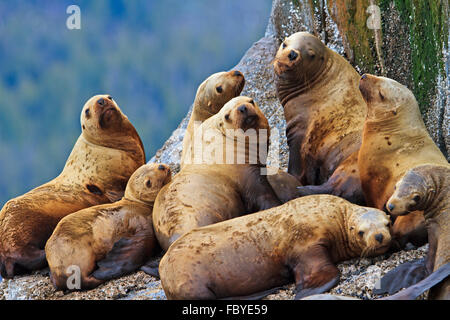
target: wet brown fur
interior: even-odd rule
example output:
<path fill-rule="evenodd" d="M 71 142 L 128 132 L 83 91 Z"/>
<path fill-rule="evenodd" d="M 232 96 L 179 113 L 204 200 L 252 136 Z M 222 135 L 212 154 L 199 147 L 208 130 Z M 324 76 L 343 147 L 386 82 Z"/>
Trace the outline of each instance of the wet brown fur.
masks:
<path fill-rule="evenodd" d="M 392 205 L 390 211 L 393 216 L 401 215 L 407 217 L 419 210 L 424 212 L 428 232 L 429 248 L 426 264 L 429 273 L 435 271 L 450 261 L 450 164 L 445 165 L 426 165 L 418 166 L 407 171 L 403 177 L 397 182 L 395 191 L 388 201 L 387 206 Z M 435 299 L 450 300 L 450 279 L 447 279 L 437 286 L 431 289 L 429 296 L 430 299 Z"/>
<path fill-rule="evenodd" d="M 269 130 L 267 119 L 252 99 L 245 97 L 236 97 L 227 103 L 220 112 L 206 120 L 201 126 L 203 131 L 211 130 L 224 137 L 224 141 L 207 140 L 203 141 L 204 147 L 216 145 L 220 148 L 224 148 L 222 161 L 218 163 L 212 153 L 206 155 L 201 164 L 186 164 L 170 183 L 162 189 L 155 202 L 153 221 L 157 237 L 161 247 L 165 250 L 179 237 L 192 229 L 230 219 L 244 214 L 263 210 L 281 204 L 274 192 L 267 181 L 267 177 L 261 174 L 261 170 L 264 166 L 260 159 L 254 164 L 249 164 L 249 153 L 248 143 L 244 152 L 245 164 L 219 164 L 226 163 L 225 140 L 232 139 L 226 135 L 226 129 L 241 128 L 245 131 L 252 128 Z M 245 125 L 246 116 L 242 116 L 238 110 L 238 106 L 246 105 L 250 116 L 255 117 L 256 121 L 248 129 Z M 235 146 L 235 158 L 238 150 Z"/>
<path fill-rule="evenodd" d="M 293 175 L 305 186 L 319 186 L 302 188 L 301 195 L 319 193 L 329 193 L 343 197 L 350 201 L 360 204 L 364 202 L 357 165 L 357 153 L 360 146 L 362 129 L 367 110 L 366 105 L 358 88 L 359 75 L 345 59 L 325 46 L 317 37 L 305 32 L 300 32 L 292 35 L 284 40 L 274 60 L 274 67 L 277 74 L 277 92 L 284 109 L 287 126 L 286 132 L 290 151 L 288 172 Z M 293 62 L 288 57 L 294 51 L 298 56 Z"/>
<path fill-rule="evenodd" d="M 381 254 L 387 250 L 390 240 L 388 216 L 380 210 L 357 206 L 343 199 L 329 195 L 314 195 L 295 199 L 281 206 L 216 224 L 192 230 L 173 243 L 161 261 L 160 266 L 161 281 L 168 299 L 214 299 L 249 295 L 257 292 L 287 284 L 294 280 L 299 288 L 309 289 L 321 286 L 338 276 L 340 271 L 334 266 L 336 262 L 363 255 L 367 256 Z M 384 236 L 382 243 L 375 240 L 377 233 Z M 365 231 L 363 236 L 357 235 L 361 231 Z"/>
<path fill-rule="evenodd" d="M 78 139 L 71 153 L 61 174 L 53 180 L 22 195 L 7 202 L 0 213 L 0 269 L 2 276 L 10 278 L 17 274 L 46 267 L 44 246 L 60 219 L 69 214 L 85 208 L 100 204 L 117 201 L 122 197 L 128 180 L 132 173 L 140 166 L 145 163 L 145 155 L 142 143 L 135 129 L 109 95 L 99 95 L 93 97 L 85 104 L 81 116 L 82 133 Z M 102 106 L 98 103 L 102 97 L 104 102 Z"/>
<path fill-rule="evenodd" d="M 183 149 L 180 162 L 180 166 L 183 167 L 185 162 L 192 163 L 193 159 L 189 159 L 190 154 L 187 154 L 192 142 L 194 133 L 194 123 L 197 121 L 202 122 L 219 112 L 222 107 L 230 100 L 235 97 L 239 96 L 245 85 L 245 80 L 243 74 L 237 71 L 233 70 L 228 72 L 222 72 L 216 73 L 207 78 L 199 87 L 196 94 L 192 111 L 183 141 Z M 220 92 L 216 91 L 219 86 L 220 88 Z"/>
<path fill-rule="evenodd" d="M 144 244 L 135 250 L 135 246 L 131 244 L 127 251 L 120 254 L 120 259 L 127 259 L 136 268 L 146 262 L 158 246 L 153 230 L 152 217 L 153 203 L 160 189 L 171 180 L 171 176 L 169 166 L 158 164 L 148 164 L 139 168 L 131 177 L 127 186 L 124 198 L 114 204 L 105 204 L 92 207 L 76 212 L 62 219 L 57 226 L 45 247 L 46 255 L 50 269 L 52 282 L 58 290 L 67 290 L 67 278 L 72 274 L 67 269 L 74 265 L 79 267 L 81 272 L 81 289 L 90 289 L 103 283 L 106 279 L 98 279 L 92 274 L 97 267 L 97 262 L 105 258 L 111 251 L 115 243 L 123 238 L 129 238 L 133 240 L 136 235 L 141 235 Z M 119 276 L 124 274 L 115 274 Z"/>

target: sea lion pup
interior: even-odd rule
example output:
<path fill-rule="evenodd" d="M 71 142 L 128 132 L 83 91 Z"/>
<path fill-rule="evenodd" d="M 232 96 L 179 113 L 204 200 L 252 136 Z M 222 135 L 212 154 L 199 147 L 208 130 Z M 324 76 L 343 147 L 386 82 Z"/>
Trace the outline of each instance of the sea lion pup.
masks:
<path fill-rule="evenodd" d="M 139 168 L 131 177 L 126 188 L 124 197 L 116 203 L 100 205 L 81 210 L 62 219 L 49 239 L 45 247 L 46 255 L 51 274 L 51 281 L 58 290 L 75 289 L 91 289 L 110 279 L 119 277 L 134 271 L 146 262 L 158 246 L 156 238 L 153 231 L 152 218 L 153 203 L 160 189 L 171 180 L 171 175 L 169 167 L 162 164 L 147 164 Z M 74 271 L 77 267 L 81 277 L 76 284 L 68 280 Z M 68 281 L 72 286 L 68 287 Z"/>
<path fill-rule="evenodd" d="M 140 137 L 128 119 L 121 111 L 110 95 L 97 95 L 88 100 L 84 106 L 81 115 L 82 132 L 71 153 L 61 174 L 53 180 L 23 195 L 8 201 L 0 212 L 0 269 L 2 277 L 10 278 L 17 274 L 46 267 L 44 246 L 57 224 L 64 216 L 88 207 L 120 200 L 123 195 L 128 179 L 136 169 L 145 163 L 145 153 Z"/>
<path fill-rule="evenodd" d="M 299 188 L 299 195 L 304 195 L 324 193 L 340 196 L 354 203 L 363 204 L 364 199 L 360 184 L 357 163 L 357 153 L 360 146 L 362 129 L 367 110 L 366 105 L 358 88 L 359 76 L 355 69 L 341 56 L 325 46 L 317 37 L 305 32 L 298 32 L 285 39 L 278 50 L 273 64 L 277 79 L 277 95 L 284 109 L 287 126 L 286 133 L 290 153 L 288 172 L 296 177 L 304 187 Z"/>
<path fill-rule="evenodd" d="M 445 165 L 421 165 L 408 170 L 402 178 L 397 183 L 393 194 L 388 201 L 386 206 L 389 212 L 394 216 L 403 215 L 407 215 L 411 212 L 418 211 L 424 211 L 428 231 L 429 251 L 425 262 L 408 264 L 400 267 L 392 273 L 393 284 L 400 288 L 409 286 L 444 265 L 450 263 L 450 164 Z M 450 300 L 450 278 L 443 283 L 430 291 L 430 299 L 439 299 Z M 401 278 L 397 278 L 398 273 L 402 273 L 408 268 L 407 274 Z M 414 277 L 418 272 L 420 276 Z"/>
<path fill-rule="evenodd" d="M 383 77 L 378 77 L 366 74 L 361 77 L 360 88 L 368 107 L 368 114 L 364 126 L 362 143 L 358 157 L 358 164 L 362 186 L 368 206 L 383 209 L 387 201 L 394 191 L 394 186 L 409 169 L 426 164 L 449 165 L 446 159 L 429 135 L 424 123 L 416 100 L 412 92 L 404 86 L 394 80 Z M 417 234 L 418 239 L 425 237 L 426 231 L 423 227 L 423 220 L 411 216 L 402 218 L 394 223 L 394 229 L 396 224 L 401 223 L 405 226 L 410 224 L 412 229 L 420 230 Z"/>
<path fill-rule="evenodd" d="M 212 299 L 247 296 L 264 291 L 266 295 L 269 289 L 285 285 L 295 280 L 298 299 L 311 295 L 328 291 L 339 282 L 339 271 L 334 263 L 360 256 L 369 256 L 382 254 L 388 249 L 390 240 L 389 225 L 389 217 L 381 210 L 355 205 L 341 198 L 330 195 L 313 195 L 292 200 L 278 207 L 190 231 L 174 242 L 160 262 L 160 272 L 162 285 L 168 299 Z"/>
<path fill-rule="evenodd" d="M 197 91 L 191 115 L 185 134 L 183 141 L 183 147 L 180 165 L 182 168 L 186 162 L 191 163 L 193 162 L 192 155 L 187 153 L 192 142 L 194 134 L 195 122 L 202 122 L 214 115 L 230 100 L 235 97 L 240 95 L 245 85 L 245 79 L 242 73 L 236 70 L 234 70 L 227 72 L 219 72 L 212 75 L 205 80 L 199 87 Z"/>
<path fill-rule="evenodd" d="M 185 233 L 195 228 L 227 220 L 247 213 L 251 213 L 273 207 L 281 204 L 268 182 L 266 176 L 261 174 L 267 154 L 269 135 L 269 128 L 267 120 L 252 98 L 241 96 L 232 99 L 215 115 L 206 120 L 199 129 L 203 134 L 203 140 L 192 144 L 193 149 L 200 145 L 204 149 L 199 164 L 186 164 L 170 183 L 162 189 L 155 201 L 153 216 L 153 222 L 156 234 L 161 247 L 165 250 L 178 238 Z M 245 145 L 238 140 L 246 141 Z"/>

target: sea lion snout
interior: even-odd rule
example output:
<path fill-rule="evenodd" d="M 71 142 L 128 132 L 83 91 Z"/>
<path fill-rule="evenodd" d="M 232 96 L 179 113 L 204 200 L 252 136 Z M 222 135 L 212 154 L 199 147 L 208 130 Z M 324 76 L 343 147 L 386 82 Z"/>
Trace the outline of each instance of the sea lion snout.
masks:
<path fill-rule="evenodd" d="M 383 238 L 384 238 L 382 234 L 380 233 L 378 234 L 376 234 L 375 237 L 376 241 L 377 241 L 381 244 L 383 242 Z"/>
<path fill-rule="evenodd" d="M 292 61 L 296 60 L 297 56 L 298 58 L 298 53 L 293 50 L 291 50 L 288 56 L 289 60 Z"/>

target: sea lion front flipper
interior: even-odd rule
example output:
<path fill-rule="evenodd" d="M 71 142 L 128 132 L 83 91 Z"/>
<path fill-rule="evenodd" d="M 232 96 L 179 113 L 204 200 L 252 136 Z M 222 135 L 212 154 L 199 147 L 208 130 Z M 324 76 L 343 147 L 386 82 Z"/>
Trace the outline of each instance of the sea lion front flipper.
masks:
<path fill-rule="evenodd" d="M 153 241 L 152 237 L 146 232 L 140 232 L 126 238 L 123 238 L 116 242 L 110 252 L 106 256 L 105 258 L 97 262 L 98 269 L 93 272 L 91 276 L 100 280 L 108 280 L 119 277 L 123 275 L 128 274 L 138 269 L 146 260 L 151 252 L 151 244 Z"/>
<path fill-rule="evenodd" d="M 421 259 L 412 261 L 404 263 L 392 270 L 385 274 L 381 279 L 380 283 L 380 287 L 373 290 L 373 294 L 383 294 L 387 293 L 391 295 L 395 294 L 397 292 L 403 288 L 407 288 L 417 283 L 425 278 L 428 274 L 427 267 L 426 269 L 425 259 Z"/>
<path fill-rule="evenodd" d="M 154 277 L 159 279 L 160 278 L 159 269 L 160 259 L 154 260 L 155 259 L 151 259 L 144 265 L 140 268 L 140 270 Z"/>
<path fill-rule="evenodd" d="M 413 300 L 429 289 L 440 283 L 450 275 L 450 263 L 448 263 L 432 273 L 427 277 L 416 284 L 405 289 L 394 295 L 380 299 L 381 300 Z"/>
<path fill-rule="evenodd" d="M 261 175 L 260 168 L 258 167 L 250 167 L 243 176 L 244 186 L 244 190 L 245 204 L 249 212 L 257 212 L 272 208 L 278 206 L 282 204 L 269 182 L 266 175 Z"/>
<path fill-rule="evenodd" d="M 339 271 L 331 260 L 325 247 L 319 245 L 308 250 L 308 252 L 302 254 L 301 259 L 294 268 L 296 287 L 295 291 L 296 295 L 294 299 L 298 300 L 308 296 L 323 293 L 328 291 L 339 283 L 340 276 Z"/>

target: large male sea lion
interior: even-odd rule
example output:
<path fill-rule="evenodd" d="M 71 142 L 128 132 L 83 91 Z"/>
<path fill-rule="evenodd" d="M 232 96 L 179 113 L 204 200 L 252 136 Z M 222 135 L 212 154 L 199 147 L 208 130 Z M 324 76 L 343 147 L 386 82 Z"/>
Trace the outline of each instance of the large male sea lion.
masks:
<path fill-rule="evenodd" d="M 364 200 L 360 184 L 357 163 L 357 153 L 360 146 L 362 129 L 367 110 L 366 105 L 358 88 L 359 76 L 355 69 L 341 56 L 328 48 L 316 37 L 305 32 L 297 32 L 284 40 L 277 53 L 273 64 L 277 77 L 277 93 L 284 110 L 287 126 L 286 131 L 290 155 L 288 172 L 298 178 L 303 187 L 298 190 L 300 195 L 327 193 L 343 197 L 352 202 L 362 204 Z"/>
<path fill-rule="evenodd" d="M 160 262 L 160 272 L 162 285 L 168 299 L 213 299 L 246 296 L 287 284 L 295 280 L 298 298 L 328 291 L 339 282 L 339 271 L 335 265 L 336 262 L 360 256 L 370 256 L 384 253 L 390 245 L 389 217 L 381 210 L 355 205 L 341 198 L 330 195 L 313 195 L 292 200 L 278 207 L 193 230 L 174 242 Z"/>
<path fill-rule="evenodd" d="M 214 115 L 230 100 L 235 97 L 240 95 L 245 85 L 245 79 L 242 73 L 236 70 L 234 70 L 227 72 L 219 72 L 212 75 L 205 80 L 198 88 L 189 122 L 183 140 L 183 147 L 180 165 L 182 168 L 186 162 L 192 163 L 193 161 L 192 155 L 186 152 L 191 149 L 190 148 L 193 139 L 195 124 L 195 122 L 202 122 Z"/>
<path fill-rule="evenodd" d="M 81 115 L 82 132 L 73 149 L 61 174 L 53 180 L 23 195 L 8 201 L 0 212 L 0 270 L 3 277 L 10 278 L 19 273 L 42 268 L 46 265 L 44 246 L 57 224 L 64 216 L 85 208 L 100 204 L 117 201 L 123 196 L 126 185 L 129 178 L 135 170 L 145 163 L 145 153 L 140 137 L 133 126 L 111 97 L 107 95 L 97 95 L 88 100 L 84 106 Z"/>
<path fill-rule="evenodd" d="M 361 77 L 360 88 L 368 107 L 368 114 L 364 125 L 362 143 L 358 157 L 358 164 L 362 186 L 367 204 L 376 208 L 383 209 L 387 201 L 394 191 L 394 187 L 407 170 L 424 164 L 447 165 L 447 160 L 432 140 L 425 126 L 416 100 L 412 92 L 404 86 L 394 80 L 383 77 L 378 77 L 366 74 Z M 415 214 L 408 217 L 402 217 L 396 220 L 393 229 L 397 229 L 397 225 L 408 226 L 420 241 L 426 233 L 423 220 Z"/>
<path fill-rule="evenodd" d="M 205 148 L 202 159 L 202 164 L 186 164 L 170 183 L 163 188 L 156 199 L 153 215 L 153 223 L 160 246 L 165 250 L 178 238 L 185 233 L 195 228 L 219 222 L 245 214 L 262 210 L 281 204 L 268 182 L 266 176 L 261 174 L 265 161 L 262 157 L 267 155 L 269 136 L 269 128 L 267 120 L 254 101 L 248 97 L 241 96 L 232 99 L 215 115 L 206 120 L 198 129 L 203 132 L 202 148 Z M 245 144 L 238 144 L 240 138 L 248 140 Z M 226 149 L 229 145 L 234 147 L 230 150 Z M 251 156 L 257 154 L 253 162 Z M 245 139 L 244 132 L 250 135 Z M 242 161 L 238 162 L 240 156 Z"/>
<path fill-rule="evenodd" d="M 450 262 L 450 164 L 445 165 L 421 165 L 408 170 L 404 175 L 397 183 L 393 194 L 388 201 L 386 207 L 393 216 L 407 215 L 411 212 L 424 211 L 427 226 L 429 243 L 429 251 L 425 263 L 413 263 L 412 267 L 408 269 L 405 276 L 399 277 L 398 274 L 404 270 L 405 266 L 400 267 L 392 273 L 392 278 L 395 285 L 400 288 L 409 286 L 421 278 L 414 276 L 420 272 L 422 278 Z M 450 278 L 447 278 L 443 283 L 431 290 L 429 298 L 438 299 L 450 300 Z"/>
<path fill-rule="evenodd" d="M 170 181 L 171 175 L 169 167 L 162 164 L 148 164 L 139 168 L 131 177 L 126 188 L 124 197 L 119 201 L 112 204 L 104 204 L 84 209 L 67 216 L 60 221 L 45 246 L 46 256 L 50 269 L 52 282 L 58 290 L 75 289 L 91 289 L 110 279 L 118 277 L 134 271 L 146 262 L 158 246 L 153 230 L 152 217 L 153 204 L 156 197 L 161 188 Z M 68 288 L 68 279 L 74 271 L 74 265 L 78 270 L 80 278 L 70 282 L 72 287 Z"/>

